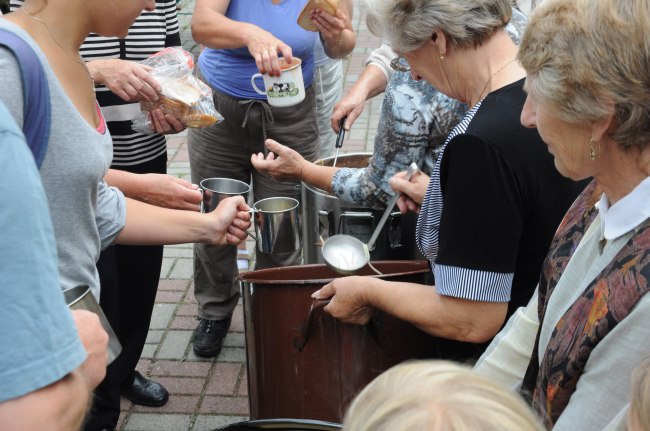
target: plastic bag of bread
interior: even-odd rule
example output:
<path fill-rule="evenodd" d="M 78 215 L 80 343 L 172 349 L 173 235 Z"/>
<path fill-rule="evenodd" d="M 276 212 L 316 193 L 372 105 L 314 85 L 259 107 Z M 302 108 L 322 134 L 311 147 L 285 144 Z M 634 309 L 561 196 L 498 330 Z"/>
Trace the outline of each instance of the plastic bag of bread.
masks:
<path fill-rule="evenodd" d="M 297 24 L 306 30 L 316 32 L 318 31 L 318 29 L 311 19 L 311 14 L 314 9 L 321 9 L 332 15 L 336 15 L 337 7 L 338 9 L 339 0 L 310 0 L 303 8 L 299 15 Z"/>
<path fill-rule="evenodd" d="M 161 85 L 162 91 L 159 100 L 155 102 L 144 101 L 139 104 L 143 113 L 132 120 L 134 130 L 152 132 L 151 123 L 147 112 L 160 108 L 166 114 L 175 117 L 187 127 L 206 127 L 220 122 L 224 119 L 214 106 L 211 88 L 193 75 L 194 65 L 192 54 L 180 48 L 167 48 L 140 62 L 152 68 L 150 73 Z"/>

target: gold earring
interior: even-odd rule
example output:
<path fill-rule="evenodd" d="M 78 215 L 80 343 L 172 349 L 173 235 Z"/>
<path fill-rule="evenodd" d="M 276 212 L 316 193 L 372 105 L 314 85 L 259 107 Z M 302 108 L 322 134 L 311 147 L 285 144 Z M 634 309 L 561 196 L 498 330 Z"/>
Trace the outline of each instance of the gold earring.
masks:
<path fill-rule="evenodd" d="M 445 58 L 441 53 L 439 56 L 440 61 L 443 61 Z"/>
<path fill-rule="evenodd" d="M 590 138 L 590 143 L 589 141 L 590 150 L 589 157 L 593 162 L 600 154 L 600 141 L 598 141 L 598 152 L 595 151 L 593 147 L 594 140 L 592 139 L 594 138 Z"/>

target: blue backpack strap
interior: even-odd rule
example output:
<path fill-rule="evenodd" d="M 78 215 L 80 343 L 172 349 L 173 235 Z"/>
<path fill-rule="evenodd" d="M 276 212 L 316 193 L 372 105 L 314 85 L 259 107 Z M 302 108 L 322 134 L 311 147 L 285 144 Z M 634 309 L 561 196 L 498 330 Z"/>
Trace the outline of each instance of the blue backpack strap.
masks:
<path fill-rule="evenodd" d="M 27 42 L 15 34 L 4 29 L 0 29 L 0 45 L 10 50 L 16 58 L 20 67 L 23 85 L 23 103 L 24 107 L 23 130 L 28 144 L 34 156 L 37 166 L 40 168 L 45 155 L 49 138 L 51 122 L 51 111 L 49 87 L 45 73 L 39 59 L 34 51 Z"/>

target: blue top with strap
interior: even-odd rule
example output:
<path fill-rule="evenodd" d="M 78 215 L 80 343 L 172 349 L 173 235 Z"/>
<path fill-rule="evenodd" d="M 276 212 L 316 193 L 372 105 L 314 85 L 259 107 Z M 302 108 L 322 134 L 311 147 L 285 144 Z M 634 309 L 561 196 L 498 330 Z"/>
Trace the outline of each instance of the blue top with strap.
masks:
<path fill-rule="evenodd" d="M 48 83 L 42 66 L 35 52 L 26 42 L 11 32 L 0 28 L 0 45 L 10 50 L 16 58 L 20 66 L 23 85 L 24 112 L 23 131 L 28 145 L 34 156 L 37 165 L 39 169 L 45 156 L 49 138 L 51 119 L 51 107 Z"/>
<path fill-rule="evenodd" d="M 307 31 L 298 26 L 297 21 L 298 15 L 308 0 L 290 1 L 283 1 L 276 5 L 266 0 L 231 0 L 225 14 L 227 18 L 241 22 L 252 23 L 271 33 L 276 37 L 292 48 L 292 54 L 302 60 L 302 69 L 305 88 L 309 87 L 313 81 L 314 59 L 314 45 L 319 33 Z M 213 88 L 225 94 L 240 99 L 254 99 L 265 100 L 266 96 L 256 93 L 251 85 L 250 79 L 254 74 L 259 72 L 254 60 L 247 47 L 233 49 L 204 49 L 199 58 L 198 63 L 202 74 L 208 84 Z M 261 77 L 257 83 L 260 88 L 264 88 Z"/>

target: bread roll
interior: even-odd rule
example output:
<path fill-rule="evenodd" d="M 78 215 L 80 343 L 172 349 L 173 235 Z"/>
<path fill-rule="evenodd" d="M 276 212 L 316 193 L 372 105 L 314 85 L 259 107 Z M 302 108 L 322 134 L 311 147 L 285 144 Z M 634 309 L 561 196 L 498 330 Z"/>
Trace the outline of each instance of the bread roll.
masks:
<path fill-rule="evenodd" d="M 202 96 L 199 88 L 183 78 L 156 77 L 162 88 L 161 97 L 155 102 L 144 101 L 140 103 L 142 111 L 151 111 L 159 108 L 164 114 L 173 116 L 180 121 L 187 127 L 205 127 L 213 124 L 219 120 L 214 116 L 201 111 L 199 103 Z"/>
<path fill-rule="evenodd" d="M 166 98 L 181 102 L 187 105 L 191 105 L 197 102 L 201 96 L 199 89 L 185 80 L 181 79 L 164 77 L 156 77 L 162 89 L 162 95 Z"/>
<path fill-rule="evenodd" d="M 199 113 L 193 114 L 190 113 L 189 115 L 185 116 L 182 120 L 185 126 L 192 128 L 198 128 L 205 127 L 209 126 L 213 124 L 217 121 L 217 118 L 211 115 L 203 113 Z"/>
<path fill-rule="evenodd" d="M 316 26 L 311 19 L 311 12 L 315 9 L 319 8 L 327 12 L 332 15 L 336 15 L 337 7 L 338 9 L 339 0 L 310 0 L 304 7 L 299 15 L 297 24 L 306 30 L 317 32 L 318 30 Z"/>

